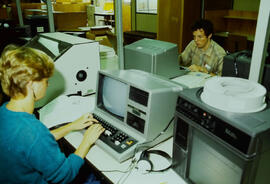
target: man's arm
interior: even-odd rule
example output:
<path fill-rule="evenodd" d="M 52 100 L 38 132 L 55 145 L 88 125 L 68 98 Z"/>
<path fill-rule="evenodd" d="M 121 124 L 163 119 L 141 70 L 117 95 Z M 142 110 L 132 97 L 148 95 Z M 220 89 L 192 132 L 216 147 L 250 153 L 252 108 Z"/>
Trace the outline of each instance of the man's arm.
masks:
<path fill-rule="evenodd" d="M 217 70 L 215 73 L 216 75 L 221 76 L 222 75 L 223 63 L 223 57 L 218 61 Z"/>
<path fill-rule="evenodd" d="M 183 66 L 190 66 L 192 61 L 191 58 L 192 49 L 193 45 L 192 40 L 187 46 L 185 49 L 178 57 L 179 64 Z"/>
<path fill-rule="evenodd" d="M 216 60 L 216 64 L 215 71 L 213 71 L 216 75 L 220 76 L 222 75 L 223 65 L 223 60 L 225 55 L 226 57 L 226 53 L 224 49 L 219 45 L 215 42 L 215 48 L 216 58 L 217 56 Z"/>

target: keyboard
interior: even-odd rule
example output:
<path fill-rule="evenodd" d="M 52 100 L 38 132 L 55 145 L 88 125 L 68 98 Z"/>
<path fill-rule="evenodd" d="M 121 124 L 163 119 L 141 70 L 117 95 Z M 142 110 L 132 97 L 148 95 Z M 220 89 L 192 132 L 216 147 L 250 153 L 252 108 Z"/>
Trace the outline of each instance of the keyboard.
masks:
<path fill-rule="evenodd" d="M 93 114 L 93 117 L 98 120 L 101 125 L 105 128 L 105 131 L 103 132 L 99 138 L 100 140 L 113 149 L 117 152 L 120 153 L 122 153 L 127 150 L 138 142 L 137 140 L 120 130 L 112 125 L 111 124 L 95 114 Z"/>

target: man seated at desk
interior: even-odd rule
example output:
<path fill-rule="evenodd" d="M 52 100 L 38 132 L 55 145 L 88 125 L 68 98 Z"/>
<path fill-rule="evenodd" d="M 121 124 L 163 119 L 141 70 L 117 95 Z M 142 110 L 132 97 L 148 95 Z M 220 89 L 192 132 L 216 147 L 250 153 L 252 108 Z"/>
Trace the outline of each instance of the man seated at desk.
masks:
<path fill-rule="evenodd" d="M 211 39 L 213 34 L 213 23 L 208 20 L 202 19 L 195 22 L 191 29 L 193 33 L 193 40 L 189 43 L 185 49 L 181 54 L 179 58 L 180 65 L 188 66 L 191 71 L 196 72 L 201 72 L 208 73 L 212 75 L 221 75 L 222 73 L 223 62 L 223 58 L 226 54 L 225 50 L 219 45 Z"/>

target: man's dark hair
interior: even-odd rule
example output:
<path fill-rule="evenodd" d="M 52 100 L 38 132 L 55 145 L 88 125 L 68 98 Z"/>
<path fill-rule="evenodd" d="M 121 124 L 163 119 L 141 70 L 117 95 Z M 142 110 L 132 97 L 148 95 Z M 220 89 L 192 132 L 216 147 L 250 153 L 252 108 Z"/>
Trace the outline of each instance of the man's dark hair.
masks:
<path fill-rule="evenodd" d="M 213 33 L 213 23 L 210 21 L 205 19 L 201 19 L 197 21 L 196 21 L 192 27 L 191 28 L 193 32 L 199 29 L 203 29 L 205 33 L 205 34 L 207 37 L 211 34 Z"/>

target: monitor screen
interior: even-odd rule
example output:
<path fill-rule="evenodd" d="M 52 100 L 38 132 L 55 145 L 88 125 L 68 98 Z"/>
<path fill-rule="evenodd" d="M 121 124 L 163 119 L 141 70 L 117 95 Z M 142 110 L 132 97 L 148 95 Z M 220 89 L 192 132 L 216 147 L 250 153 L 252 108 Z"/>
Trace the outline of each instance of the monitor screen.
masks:
<path fill-rule="evenodd" d="M 108 76 L 102 76 L 99 81 L 98 100 L 97 105 L 102 109 L 106 111 L 112 115 L 123 121 L 126 113 L 127 102 L 128 96 L 128 85 L 124 83 L 114 79 Z"/>

